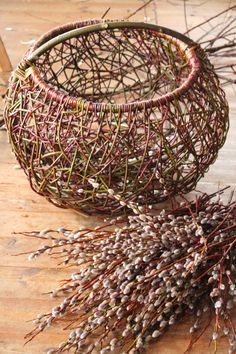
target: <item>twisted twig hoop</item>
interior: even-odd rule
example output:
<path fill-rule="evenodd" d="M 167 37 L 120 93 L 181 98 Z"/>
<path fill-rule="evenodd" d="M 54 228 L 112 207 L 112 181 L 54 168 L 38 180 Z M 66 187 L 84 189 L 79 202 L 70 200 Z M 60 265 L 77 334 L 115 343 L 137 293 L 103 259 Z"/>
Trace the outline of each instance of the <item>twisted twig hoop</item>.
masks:
<path fill-rule="evenodd" d="M 94 20 L 66 25 L 55 29 L 40 38 L 23 59 L 12 77 L 6 102 L 5 117 L 13 149 L 33 188 L 36 192 L 45 196 L 56 205 L 91 211 L 113 211 L 121 207 L 119 202 L 108 197 L 107 189 L 113 189 L 127 201 L 137 200 L 142 204 L 160 201 L 169 196 L 180 191 L 184 193 L 192 189 L 216 157 L 219 149 L 224 143 L 228 127 L 228 106 L 214 70 L 201 48 L 188 38 L 169 29 L 145 23 Z"/>

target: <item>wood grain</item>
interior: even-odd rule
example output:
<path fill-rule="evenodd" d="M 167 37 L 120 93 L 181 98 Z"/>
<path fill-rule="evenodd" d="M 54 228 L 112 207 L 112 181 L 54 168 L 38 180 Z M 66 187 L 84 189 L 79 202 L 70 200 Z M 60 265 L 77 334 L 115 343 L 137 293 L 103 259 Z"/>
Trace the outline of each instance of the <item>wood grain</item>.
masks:
<path fill-rule="evenodd" d="M 4 83 L 8 81 L 10 74 L 12 70 L 11 62 L 10 61 L 7 53 L 3 42 L 0 35 L 0 76 Z"/>
<path fill-rule="evenodd" d="M 57 302 L 43 293 L 55 287 L 60 279 L 67 276 L 68 272 L 57 267 L 54 262 L 46 258 L 42 258 L 35 263 L 29 263 L 26 256 L 14 256 L 15 254 L 36 248 L 41 243 L 17 235 L 12 232 L 40 229 L 64 225 L 73 228 L 83 225 L 95 225 L 102 220 L 95 217 L 86 218 L 72 211 L 59 209 L 52 205 L 32 191 L 25 176 L 21 170 L 14 168 L 16 162 L 7 140 L 6 132 L 0 131 L 0 290 L 0 354 L 41 354 L 62 341 L 66 334 L 59 330 L 63 324 L 44 333 L 24 347 L 24 336 L 32 327 L 32 323 L 28 322 L 39 313 L 46 311 Z M 137 0 L 121 0 L 117 1 L 95 0 L 33 0 L 0 0 L 0 35 L 4 41 L 7 51 L 15 67 L 27 48 L 26 42 L 30 41 L 55 26 L 64 23 L 81 19 L 98 18 L 111 6 L 108 18 L 122 18 L 129 15 L 143 3 Z M 203 179 L 198 183 L 198 189 L 211 192 L 230 184 L 235 190 L 236 182 L 236 106 L 234 93 L 229 89 L 227 92 L 230 103 L 230 112 L 231 126 L 226 143 L 221 151 L 217 160 Z M 147 353 L 154 354 L 181 354 L 187 348 L 189 340 L 188 331 L 191 323 L 189 319 L 172 327 L 160 341 L 149 348 Z M 156 0 L 158 21 L 160 25 L 168 26 L 180 31 L 185 31 L 182 0 Z M 188 7 L 188 23 L 190 27 L 224 9 L 228 2 L 223 0 L 208 1 L 193 0 L 187 1 Z M 213 348 L 209 346 L 209 333 L 206 333 L 200 340 L 192 353 L 199 354 L 213 353 Z M 151 7 L 146 14 L 143 12 L 136 15 L 135 19 L 142 20 L 146 16 L 154 17 Z M 219 350 L 219 354 L 227 354 L 226 341 L 222 339 Z M 0 110 L 4 104 L 0 102 Z M 11 31 L 5 29 L 11 27 Z"/>

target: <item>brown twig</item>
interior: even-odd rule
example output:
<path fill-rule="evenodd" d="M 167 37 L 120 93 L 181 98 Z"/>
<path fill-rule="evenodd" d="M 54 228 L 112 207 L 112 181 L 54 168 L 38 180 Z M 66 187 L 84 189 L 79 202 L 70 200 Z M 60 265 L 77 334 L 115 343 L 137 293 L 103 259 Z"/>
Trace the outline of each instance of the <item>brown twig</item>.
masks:
<path fill-rule="evenodd" d="M 214 19 L 217 18 L 222 15 L 236 8 L 236 5 L 233 5 L 228 8 L 207 19 L 200 23 L 194 26 L 186 31 L 185 34 L 188 34 L 197 28 L 198 28 L 207 23 L 208 23 Z"/>
<path fill-rule="evenodd" d="M 148 1 L 141 6 L 133 12 L 124 18 L 127 20 L 134 16 L 135 15 L 139 12 L 144 9 L 150 4 L 154 1 L 152 0 L 150 0 Z"/>

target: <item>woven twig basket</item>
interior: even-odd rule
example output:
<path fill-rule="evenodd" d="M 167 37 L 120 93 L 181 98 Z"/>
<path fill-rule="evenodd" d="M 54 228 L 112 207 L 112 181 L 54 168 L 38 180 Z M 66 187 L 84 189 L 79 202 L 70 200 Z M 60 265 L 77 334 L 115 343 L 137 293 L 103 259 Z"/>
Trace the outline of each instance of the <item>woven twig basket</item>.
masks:
<path fill-rule="evenodd" d="M 228 125 L 228 107 L 224 93 L 219 86 L 219 82 L 212 66 L 201 48 L 189 38 L 169 29 L 145 23 L 109 21 L 103 22 L 97 20 L 70 24 L 55 29 L 41 37 L 24 57 L 11 78 L 5 109 L 5 119 L 13 149 L 19 162 L 29 179 L 32 188 L 58 206 L 75 208 L 88 212 L 113 212 L 122 207 L 119 202 L 109 197 L 107 191 L 111 189 L 120 194 L 125 201 L 137 201 L 142 204 L 158 202 L 176 193 L 185 193 L 193 189 L 199 179 L 216 159 L 218 151 L 225 141 Z"/>

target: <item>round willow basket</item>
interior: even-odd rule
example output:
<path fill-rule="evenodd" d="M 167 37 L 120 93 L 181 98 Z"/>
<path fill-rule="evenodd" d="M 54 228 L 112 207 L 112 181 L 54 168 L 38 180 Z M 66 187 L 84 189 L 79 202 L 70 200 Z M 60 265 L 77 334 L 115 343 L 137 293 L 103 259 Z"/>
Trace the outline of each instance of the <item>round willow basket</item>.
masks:
<path fill-rule="evenodd" d="M 193 189 L 200 178 L 214 161 L 225 140 L 228 128 L 228 107 L 225 97 L 213 68 L 202 49 L 190 39 L 172 30 L 151 24 L 120 21 L 100 21 L 96 20 L 69 24 L 55 29 L 41 37 L 27 53 L 11 77 L 5 108 L 5 119 L 14 153 L 29 179 L 32 188 L 58 206 L 70 207 L 88 212 L 116 212 L 123 206 L 107 192 L 110 188 L 122 197 L 122 201 L 137 201 L 141 204 L 157 203 L 176 193 L 185 193 Z"/>

